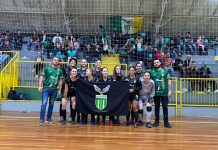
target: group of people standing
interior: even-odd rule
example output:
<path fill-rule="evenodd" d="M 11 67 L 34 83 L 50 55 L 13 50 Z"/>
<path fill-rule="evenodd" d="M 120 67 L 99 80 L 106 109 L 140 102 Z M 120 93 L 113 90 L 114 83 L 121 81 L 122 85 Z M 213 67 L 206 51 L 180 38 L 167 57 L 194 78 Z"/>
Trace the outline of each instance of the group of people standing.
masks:
<path fill-rule="evenodd" d="M 134 66 L 129 66 L 129 73 L 126 77 L 122 75 L 121 68 L 118 64 L 114 68 L 112 76 L 108 74 L 108 68 L 105 67 L 101 68 L 101 61 L 97 60 L 94 68 L 89 68 L 88 64 L 86 59 L 82 59 L 80 63 L 81 65 L 79 69 L 77 67 L 77 59 L 73 58 L 69 59 L 69 64 L 67 68 L 63 69 L 59 67 L 59 58 L 54 57 L 50 66 L 45 67 L 43 71 L 39 80 L 39 86 L 38 90 L 42 93 L 42 101 L 40 115 L 40 125 L 43 126 L 44 122 L 51 123 L 55 123 L 52 119 L 52 113 L 55 99 L 58 94 L 61 95 L 62 99 L 60 105 L 60 121 L 63 125 L 67 123 L 67 114 L 66 109 L 68 99 L 70 102 L 70 123 L 73 125 L 79 123 L 80 125 L 87 124 L 88 114 L 77 112 L 76 107 L 76 101 L 80 101 L 76 99 L 76 92 L 77 88 L 76 84 L 78 79 L 85 80 L 88 82 L 129 82 L 129 100 L 128 104 L 129 108 L 128 114 L 126 116 L 126 125 L 134 125 L 134 128 L 144 124 L 142 120 L 144 107 L 146 108 L 146 127 L 150 128 L 159 126 L 160 103 L 162 103 L 163 110 L 163 114 L 164 126 L 168 128 L 172 127 L 168 120 L 168 99 L 172 96 L 171 87 L 171 82 L 168 70 L 161 67 L 161 60 L 154 60 L 154 68 L 149 72 L 142 72 L 142 64 L 138 63 Z M 90 114 L 91 118 L 90 125 L 96 125 L 94 124 L 105 125 L 106 123 L 106 115 Z M 109 116 L 109 125 L 120 124 L 120 116 Z M 151 124 L 152 105 L 153 101 L 155 105 L 155 123 Z M 45 119 L 46 106 L 49 98 L 49 104 L 46 121 Z"/>

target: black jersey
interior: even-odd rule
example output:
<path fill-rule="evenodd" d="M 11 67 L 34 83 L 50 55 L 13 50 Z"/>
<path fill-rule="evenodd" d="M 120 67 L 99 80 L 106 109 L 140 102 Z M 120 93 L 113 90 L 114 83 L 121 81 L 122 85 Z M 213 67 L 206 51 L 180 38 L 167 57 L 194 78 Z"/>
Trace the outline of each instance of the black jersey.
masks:
<path fill-rule="evenodd" d="M 101 69 L 99 70 L 93 69 L 93 76 L 97 79 L 99 79 L 101 76 Z"/>
<path fill-rule="evenodd" d="M 128 80 L 129 84 L 129 89 L 133 89 L 133 92 L 130 92 L 129 95 L 129 100 L 134 100 L 132 99 L 136 96 L 134 95 L 138 95 L 139 91 L 142 87 L 142 85 L 140 81 L 135 77 L 134 78 L 130 78 L 130 77 L 129 75 L 126 79 Z"/>
<path fill-rule="evenodd" d="M 108 76 L 107 80 L 103 80 L 102 78 L 97 79 L 97 82 L 112 82 L 113 80 L 114 79 L 110 76 Z"/>
<path fill-rule="evenodd" d="M 69 85 L 68 86 L 68 97 L 71 97 L 76 96 L 76 85 L 77 81 L 75 80 L 76 81 L 72 81 L 70 77 L 69 77 L 65 79 L 65 84 Z"/>
<path fill-rule="evenodd" d="M 79 69 L 78 72 L 78 76 L 79 78 L 84 80 L 86 77 L 86 69 Z"/>
<path fill-rule="evenodd" d="M 85 80 L 89 82 L 96 82 L 97 81 L 95 77 L 93 77 L 90 81 L 87 77 L 83 80 Z"/>

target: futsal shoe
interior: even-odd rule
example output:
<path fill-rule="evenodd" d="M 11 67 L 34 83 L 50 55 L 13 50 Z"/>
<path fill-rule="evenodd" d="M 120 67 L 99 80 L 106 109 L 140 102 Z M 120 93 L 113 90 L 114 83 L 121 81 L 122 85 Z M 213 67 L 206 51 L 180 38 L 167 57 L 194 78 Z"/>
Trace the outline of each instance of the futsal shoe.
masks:
<path fill-rule="evenodd" d="M 152 126 L 150 122 L 147 122 L 146 125 L 147 128 L 152 128 Z"/>
<path fill-rule="evenodd" d="M 48 119 L 44 122 L 51 124 L 55 124 L 55 123 L 52 119 Z"/>
<path fill-rule="evenodd" d="M 164 127 L 168 128 L 172 128 L 172 127 L 169 122 L 165 122 L 167 123 L 164 123 Z"/>
<path fill-rule="evenodd" d="M 41 121 L 40 119 L 40 126 L 43 126 L 44 125 L 44 121 Z"/>
<path fill-rule="evenodd" d="M 134 125 L 134 128 L 138 128 L 139 126 L 138 122 L 137 121 Z"/>
<path fill-rule="evenodd" d="M 159 122 L 155 121 L 153 125 L 153 127 L 158 127 L 159 126 Z"/>
<path fill-rule="evenodd" d="M 67 120 L 64 120 L 60 121 L 62 125 L 63 125 L 67 124 Z"/>

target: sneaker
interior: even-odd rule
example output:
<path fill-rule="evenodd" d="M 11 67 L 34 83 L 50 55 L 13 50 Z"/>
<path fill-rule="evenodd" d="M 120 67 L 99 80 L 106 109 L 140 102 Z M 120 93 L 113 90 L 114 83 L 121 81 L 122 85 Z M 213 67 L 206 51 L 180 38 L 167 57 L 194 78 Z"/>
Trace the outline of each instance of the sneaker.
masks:
<path fill-rule="evenodd" d="M 90 123 L 90 126 L 96 125 L 95 124 L 92 120 Z"/>
<path fill-rule="evenodd" d="M 172 128 L 172 127 L 169 122 L 165 122 L 167 123 L 164 123 L 164 127 L 168 128 Z"/>
<path fill-rule="evenodd" d="M 138 124 L 139 126 L 143 126 L 144 124 L 144 122 L 140 120 L 139 119 Z"/>
<path fill-rule="evenodd" d="M 150 122 L 147 122 L 146 125 L 147 128 L 152 128 L 152 126 Z"/>
<path fill-rule="evenodd" d="M 52 119 L 48 119 L 44 122 L 51 124 L 55 124 L 55 123 Z"/>
<path fill-rule="evenodd" d="M 159 122 L 155 121 L 153 125 L 153 127 L 158 127 L 159 126 Z"/>
<path fill-rule="evenodd" d="M 40 121 L 40 126 L 43 126 L 44 125 L 44 121 Z"/>
<path fill-rule="evenodd" d="M 75 125 L 76 124 L 74 120 L 72 120 L 70 121 L 71 125 Z"/>
<path fill-rule="evenodd" d="M 62 125 L 63 125 L 67 124 L 67 120 L 64 120 L 60 121 Z"/>
<path fill-rule="evenodd" d="M 134 128 L 138 128 L 139 125 L 137 121 L 134 125 Z"/>
<path fill-rule="evenodd" d="M 80 125 L 84 125 L 84 122 L 82 121 L 80 121 Z"/>
<path fill-rule="evenodd" d="M 126 123 L 126 127 L 127 126 L 131 125 L 132 122 L 131 121 L 127 121 Z"/>

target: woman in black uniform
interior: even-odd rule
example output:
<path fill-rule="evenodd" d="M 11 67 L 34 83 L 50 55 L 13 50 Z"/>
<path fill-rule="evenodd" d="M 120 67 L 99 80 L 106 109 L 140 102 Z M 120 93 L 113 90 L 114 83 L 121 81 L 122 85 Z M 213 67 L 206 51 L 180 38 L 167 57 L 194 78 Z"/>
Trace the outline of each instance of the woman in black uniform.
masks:
<path fill-rule="evenodd" d="M 138 127 L 138 95 L 139 91 L 142 87 L 141 82 L 136 78 L 135 73 L 135 67 L 131 66 L 129 69 L 129 74 L 126 79 L 129 83 L 129 111 L 127 117 L 126 115 L 127 123 L 127 127 L 130 124 L 132 123 L 130 122 L 129 121 L 131 111 L 133 111 L 132 121 L 134 122 L 134 127 Z"/>
<path fill-rule="evenodd" d="M 112 82 L 113 80 L 111 76 L 109 75 L 108 74 L 108 68 L 104 67 L 102 68 L 101 77 L 96 81 L 101 82 Z M 100 125 L 105 125 L 105 121 L 106 117 L 104 114 L 102 117 L 102 122 L 101 120 Z M 109 125 L 112 125 L 113 124 L 110 116 L 109 118 Z"/>
<path fill-rule="evenodd" d="M 114 68 L 113 73 L 113 81 L 125 81 L 125 77 L 122 75 L 121 71 L 121 67 L 118 65 L 117 64 Z M 116 120 L 113 119 L 113 122 L 116 124 L 120 124 L 119 116 L 116 116 Z"/>
<path fill-rule="evenodd" d="M 76 99 L 76 90 L 77 74 L 77 70 L 74 66 L 71 70 L 70 76 L 65 79 L 65 85 L 64 94 L 62 100 L 62 110 L 63 120 L 61 122 L 62 124 L 66 124 L 67 123 L 66 118 L 66 110 L 67 102 L 67 98 L 69 98 L 71 103 L 71 124 L 74 125 L 75 123 L 76 109 L 75 111 Z"/>

